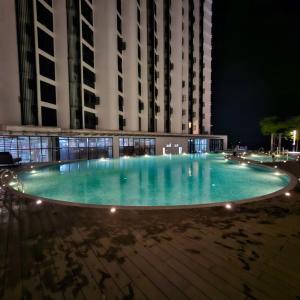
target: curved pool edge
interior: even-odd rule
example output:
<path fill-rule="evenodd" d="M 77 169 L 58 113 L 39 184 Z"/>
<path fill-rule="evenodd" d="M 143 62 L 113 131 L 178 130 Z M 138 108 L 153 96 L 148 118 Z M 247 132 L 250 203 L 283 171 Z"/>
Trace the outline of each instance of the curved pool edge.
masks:
<path fill-rule="evenodd" d="M 112 205 L 105 205 L 80 203 L 69 201 L 59 200 L 48 198 L 46 198 L 20 192 L 9 186 L 4 187 L 15 195 L 21 196 L 29 200 L 34 201 L 41 200 L 46 203 L 53 204 L 76 207 L 92 208 L 103 209 L 109 209 L 113 207 L 119 210 L 163 210 L 188 209 L 218 207 L 224 206 L 229 203 L 234 206 L 242 204 L 251 203 L 257 202 L 270 199 L 274 197 L 281 196 L 287 192 L 291 191 L 296 187 L 298 183 L 298 179 L 291 173 L 287 171 L 280 168 L 276 168 L 279 170 L 285 175 L 289 177 L 289 181 L 288 185 L 281 189 L 271 193 L 256 197 L 242 199 L 233 201 L 229 200 L 220 202 L 189 205 L 180 205 L 158 206 L 134 206 Z M 252 162 L 252 160 L 249 164 L 256 167 L 269 169 L 274 171 L 274 167 L 260 163 Z M 41 168 L 43 167 L 67 163 L 65 162 L 55 162 L 44 165 L 39 166 L 36 168 Z M 231 162 L 236 163 L 240 163 L 244 160 L 231 159 Z M 22 170 L 16 170 L 17 174 L 28 170 L 20 169 Z M 81 160 L 77 160 L 68 162 L 69 163 L 75 162 Z M 27 168 L 30 170 L 30 167 Z"/>

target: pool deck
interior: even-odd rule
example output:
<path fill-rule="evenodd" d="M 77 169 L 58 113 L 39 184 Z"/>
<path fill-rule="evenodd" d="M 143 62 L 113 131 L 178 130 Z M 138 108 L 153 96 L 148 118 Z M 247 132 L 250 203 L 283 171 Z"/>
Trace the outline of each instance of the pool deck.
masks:
<path fill-rule="evenodd" d="M 300 299 L 300 184 L 288 196 L 280 196 L 259 202 L 235 205 L 232 210 L 227 210 L 223 207 L 199 208 L 174 210 L 118 210 L 113 215 L 106 209 L 84 208 L 48 203 L 37 205 L 34 201 L 7 194 L 8 201 L 3 202 L 5 194 L 0 192 L 0 299 L 190 299 Z M 275 164 L 300 178 L 300 163 L 292 162 L 280 163 Z"/>

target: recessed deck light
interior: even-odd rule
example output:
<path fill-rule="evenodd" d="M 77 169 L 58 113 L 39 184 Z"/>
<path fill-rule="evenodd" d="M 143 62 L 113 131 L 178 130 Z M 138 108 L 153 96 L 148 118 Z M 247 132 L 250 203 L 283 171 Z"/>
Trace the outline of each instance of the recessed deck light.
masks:
<path fill-rule="evenodd" d="M 232 205 L 230 203 L 226 203 L 225 208 L 229 210 L 232 209 Z"/>
<path fill-rule="evenodd" d="M 286 191 L 285 196 L 291 196 L 290 192 L 287 192 Z"/>
<path fill-rule="evenodd" d="M 110 212 L 113 213 L 117 212 L 116 211 L 116 209 L 117 208 L 114 207 L 110 208 Z"/>
<path fill-rule="evenodd" d="M 37 199 L 39 200 L 36 200 L 36 204 L 38 205 L 42 204 L 42 200 L 41 199 Z"/>

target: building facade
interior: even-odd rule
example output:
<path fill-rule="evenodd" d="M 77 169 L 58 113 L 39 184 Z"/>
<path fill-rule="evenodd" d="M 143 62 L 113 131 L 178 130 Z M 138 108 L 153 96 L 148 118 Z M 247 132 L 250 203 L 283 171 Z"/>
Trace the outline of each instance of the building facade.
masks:
<path fill-rule="evenodd" d="M 207 138 L 219 139 L 210 135 L 211 123 L 211 32 L 212 0 L 15 0 L 1 0 L 0 5 L 1 62 L 0 83 L 0 122 L 2 137 L 6 134 L 20 135 L 26 127 L 34 135 L 46 134 L 51 135 L 58 133 L 92 136 L 110 135 L 163 137 L 166 143 L 173 137 L 183 137 L 188 145 L 188 139 L 203 135 Z"/>

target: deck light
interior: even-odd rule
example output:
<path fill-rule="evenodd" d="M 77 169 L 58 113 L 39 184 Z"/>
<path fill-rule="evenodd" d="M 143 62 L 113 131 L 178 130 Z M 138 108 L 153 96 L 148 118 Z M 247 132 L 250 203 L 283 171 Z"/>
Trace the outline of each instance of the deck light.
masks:
<path fill-rule="evenodd" d="M 35 166 L 31 165 L 30 168 L 33 168 Z"/>
<path fill-rule="evenodd" d="M 4 177 L 8 177 L 10 175 L 6 174 L 5 173 Z"/>
<path fill-rule="evenodd" d="M 225 208 L 229 210 L 232 209 L 232 205 L 230 203 L 226 203 Z"/>
<path fill-rule="evenodd" d="M 116 208 L 114 207 L 113 206 L 110 210 L 111 213 L 115 213 L 116 212 Z"/>
<path fill-rule="evenodd" d="M 274 168 L 277 168 L 277 165 L 275 165 Z"/>
<path fill-rule="evenodd" d="M 246 166 L 246 164 L 245 163 L 241 163 L 242 166 Z"/>
<path fill-rule="evenodd" d="M 285 195 L 286 196 L 290 196 L 291 195 L 290 192 L 286 192 Z"/>
<path fill-rule="evenodd" d="M 277 176 L 282 175 L 278 172 L 273 173 Z"/>
<path fill-rule="evenodd" d="M 286 161 L 282 161 L 285 163 L 286 163 Z"/>
<path fill-rule="evenodd" d="M 42 200 L 38 199 L 36 202 L 37 206 L 38 205 L 42 204 Z"/>

